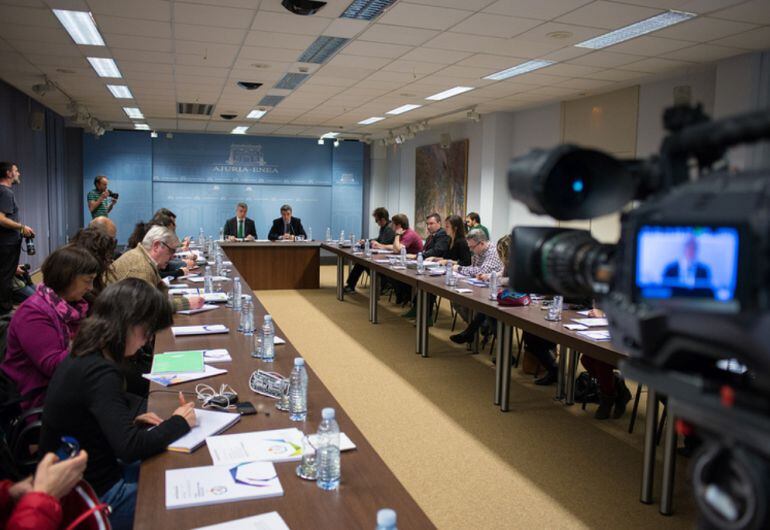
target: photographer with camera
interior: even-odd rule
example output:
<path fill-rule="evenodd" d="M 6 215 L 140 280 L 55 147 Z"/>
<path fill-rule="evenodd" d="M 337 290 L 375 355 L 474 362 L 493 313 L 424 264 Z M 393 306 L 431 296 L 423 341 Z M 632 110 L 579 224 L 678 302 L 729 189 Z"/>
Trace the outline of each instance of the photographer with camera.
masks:
<path fill-rule="evenodd" d="M 28 243 L 35 234 L 32 228 L 19 222 L 18 206 L 12 188 L 13 184 L 19 184 L 21 175 L 17 165 L 12 162 L 0 162 L 0 315 L 10 312 L 13 306 L 13 279 L 17 271 L 21 247 L 21 236 L 27 238 Z"/>
<path fill-rule="evenodd" d="M 92 218 L 103 217 L 108 217 L 109 213 L 114 207 L 120 195 L 108 189 L 108 180 L 106 176 L 100 175 L 95 177 L 94 182 L 95 188 L 88 192 L 87 198 L 89 211 L 91 212 Z"/>

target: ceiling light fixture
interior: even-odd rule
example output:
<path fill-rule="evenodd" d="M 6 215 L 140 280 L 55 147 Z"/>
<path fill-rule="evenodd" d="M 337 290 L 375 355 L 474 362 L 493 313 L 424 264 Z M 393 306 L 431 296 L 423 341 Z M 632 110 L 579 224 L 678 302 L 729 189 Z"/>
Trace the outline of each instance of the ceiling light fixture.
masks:
<path fill-rule="evenodd" d="M 340 143 L 340 140 L 337 138 L 336 138 L 333 145 L 334 145 L 335 148 L 339 147 Z"/>
<path fill-rule="evenodd" d="M 248 130 L 249 126 L 236 126 L 236 127 L 232 129 L 231 134 L 246 134 L 247 130 Z"/>
<path fill-rule="evenodd" d="M 600 49 L 614 45 L 637 37 L 646 34 L 689 20 L 698 15 L 694 13 L 672 10 L 671 10 L 602 35 L 598 36 L 576 44 L 575 47 L 594 49 Z"/>
<path fill-rule="evenodd" d="M 123 109 L 127 116 L 132 119 L 144 119 L 143 113 L 141 111 L 138 107 L 123 107 Z"/>
<path fill-rule="evenodd" d="M 476 87 L 459 86 L 438 93 L 424 98 L 428 100 L 438 101 L 446 99 L 472 90 Z"/>
<path fill-rule="evenodd" d="M 542 60 L 532 60 L 502 71 L 497 72 L 488 76 L 485 76 L 484 79 L 499 81 L 530 72 L 549 66 L 555 63 L 554 61 Z"/>
<path fill-rule="evenodd" d="M 328 132 L 321 136 L 322 139 L 329 138 L 336 138 L 339 134 L 340 133 L 334 132 Z"/>
<path fill-rule="evenodd" d="M 351 3 L 340 16 L 342 18 L 347 18 L 363 20 L 371 20 L 377 17 L 381 14 L 395 2 L 395 0 L 353 0 Z"/>
<path fill-rule="evenodd" d="M 358 122 L 358 124 L 363 125 L 367 125 L 375 123 L 381 121 L 385 119 L 384 117 L 371 117 L 369 118 Z"/>
<path fill-rule="evenodd" d="M 142 123 L 135 123 L 134 125 L 134 129 L 137 130 L 150 130 L 150 128 L 148 124 Z"/>
<path fill-rule="evenodd" d="M 107 85 L 107 87 L 112 94 L 115 98 L 126 99 L 133 99 L 133 96 L 129 89 L 127 85 Z"/>
<path fill-rule="evenodd" d="M 267 112 L 266 110 L 260 109 L 256 109 L 249 112 L 249 113 L 246 117 L 249 119 L 259 119 L 264 116 Z"/>
<path fill-rule="evenodd" d="M 84 11 L 77 11 L 57 9 L 53 9 L 53 12 L 77 45 L 105 46 L 105 43 L 100 34 L 91 13 Z"/>
<path fill-rule="evenodd" d="M 391 110 L 385 113 L 392 115 L 399 115 L 404 113 L 421 107 L 421 105 L 415 104 L 406 104 Z"/>
<path fill-rule="evenodd" d="M 158 138 L 158 133 L 156 131 L 152 131 L 150 135 L 152 139 L 153 138 Z"/>
<path fill-rule="evenodd" d="M 317 142 L 319 146 L 320 145 L 324 145 L 324 138 L 322 137 L 320 138 L 319 138 Z"/>
<path fill-rule="evenodd" d="M 112 78 L 123 78 L 114 60 L 110 58 L 87 57 L 87 59 L 99 77 Z"/>

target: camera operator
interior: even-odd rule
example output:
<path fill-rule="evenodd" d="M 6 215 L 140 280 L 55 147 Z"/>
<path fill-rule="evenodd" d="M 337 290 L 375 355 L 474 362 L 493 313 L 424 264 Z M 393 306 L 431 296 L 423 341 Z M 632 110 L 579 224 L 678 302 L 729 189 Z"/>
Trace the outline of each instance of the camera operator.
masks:
<path fill-rule="evenodd" d="M 92 218 L 103 217 L 108 217 L 110 212 L 115 205 L 118 199 L 118 194 L 113 192 L 108 189 L 108 180 L 106 176 L 100 175 L 95 177 L 94 182 L 95 188 L 87 193 L 87 198 L 89 211 L 91 212 Z"/>
<path fill-rule="evenodd" d="M 11 186 L 20 182 L 21 174 L 16 164 L 11 162 L 0 162 L 0 315 L 7 313 L 12 309 L 13 305 L 12 293 L 13 289 L 13 279 L 16 273 L 20 254 L 22 236 L 32 238 L 35 234 L 32 228 L 23 224 L 18 221 L 18 206 Z"/>

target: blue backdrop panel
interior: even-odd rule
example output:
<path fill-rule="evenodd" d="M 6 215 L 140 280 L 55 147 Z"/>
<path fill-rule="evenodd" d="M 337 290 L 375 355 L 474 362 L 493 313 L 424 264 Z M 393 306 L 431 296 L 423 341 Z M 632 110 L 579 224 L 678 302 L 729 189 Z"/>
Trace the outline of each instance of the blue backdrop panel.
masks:
<path fill-rule="evenodd" d="M 341 142 L 339 147 L 333 150 L 332 169 L 332 228 L 333 238 L 339 236 L 340 231 L 345 230 L 347 236 L 352 231 L 359 237 L 362 233 L 363 183 L 363 170 L 364 156 L 363 145 L 358 142 Z M 325 234 L 319 234 L 314 237 L 321 237 Z"/>
<path fill-rule="evenodd" d="M 120 195 L 119 200 L 110 215 L 118 227 L 118 240 L 122 243 L 126 242 L 137 221 L 149 219 L 154 211 L 152 201 L 148 200 L 151 196 L 152 154 L 151 139 L 148 133 L 118 132 L 109 132 L 98 139 L 92 135 L 84 135 L 83 146 L 83 173 L 84 189 L 86 193 L 94 187 L 93 180 L 96 175 L 106 175 L 110 181 L 109 188 Z M 85 224 L 91 221 L 91 216 L 84 193 L 83 202 Z"/>

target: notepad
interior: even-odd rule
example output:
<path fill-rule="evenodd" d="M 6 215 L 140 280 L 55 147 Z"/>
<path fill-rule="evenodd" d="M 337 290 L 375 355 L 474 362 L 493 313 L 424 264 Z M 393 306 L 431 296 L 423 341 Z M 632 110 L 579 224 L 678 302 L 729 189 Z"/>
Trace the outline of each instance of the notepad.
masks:
<path fill-rule="evenodd" d="M 182 284 L 173 284 L 169 286 L 169 290 L 172 291 L 189 288 L 189 284 L 180 283 Z"/>
<path fill-rule="evenodd" d="M 586 326 L 581 324 L 564 324 L 564 327 L 569 330 L 574 331 L 578 331 L 590 329 Z"/>
<path fill-rule="evenodd" d="M 239 501 L 282 496 L 284 492 L 272 462 L 252 462 L 231 466 L 208 466 L 166 470 L 165 479 L 166 509 L 173 509 L 218 504 Z"/>
<path fill-rule="evenodd" d="M 290 530 L 277 511 L 267 513 L 235 520 L 204 527 L 200 527 L 192 530 Z"/>
<path fill-rule="evenodd" d="M 229 333 L 229 329 L 226 325 L 216 324 L 214 325 L 181 326 L 172 326 L 171 330 L 175 337 L 181 336 L 200 335 Z"/>
<path fill-rule="evenodd" d="M 457 293 L 464 294 L 472 293 L 473 291 L 472 289 L 464 288 L 456 288 L 454 289 Z"/>
<path fill-rule="evenodd" d="M 226 369 L 215 368 L 205 364 L 204 373 L 172 374 L 157 375 L 147 374 L 143 374 L 142 377 L 156 383 L 166 387 L 183 383 L 215 376 L 227 373 Z"/>
<path fill-rule="evenodd" d="M 213 310 L 219 308 L 219 306 L 211 304 L 205 304 L 201 307 L 196 309 L 182 310 L 177 311 L 177 314 L 191 315 L 208 311 Z"/>
<path fill-rule="evenodd" d="M 575 322 L 589 327 L 600 327 L 608 325 L 608 320 L 605 318 L 581 318 L 577 319 L 571 319 Z"/>
<path fill-rule="evenodd" d="M 211 349 L 209 350 L 203 350 L 204 361 L 213 363 L 216 362 L 228 362 L 232 361 L 229 351 L 226 349 Z"/>
<path fill-rule="evenodd" d="M 188 373 L 200 373 L 204 372 L 203 352 L 199 350 L 192 350 L 190 351 L 180 351 L 157 354 L 153 356 L 151 374 L 155 375 L 173 373 L 177 374 Z"/>
<path fill-rule="evenodd" d="M 611 340 L 611 338 L 609 330 L 590 330 L 588 331 L 578 331 L 577 334 L 583 337 L 596 341 L 607 341 Z"/>
<path fill-rule="evenodd" d="M 225 431 L 240 420 L 240 414 L 200 409 L 195 409 L 196 419 L 196 425 L 186 434 L 169 445 L 167 450 L 179 452 L 191 453 L 204 444 L 207 438 Z"/>

